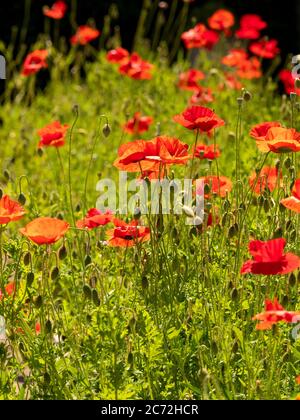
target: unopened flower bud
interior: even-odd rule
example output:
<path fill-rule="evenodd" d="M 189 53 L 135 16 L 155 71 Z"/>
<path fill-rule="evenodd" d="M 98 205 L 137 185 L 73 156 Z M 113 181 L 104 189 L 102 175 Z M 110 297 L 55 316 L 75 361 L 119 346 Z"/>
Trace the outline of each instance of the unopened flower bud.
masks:
<path fill-rule="evenodd" d="M 102 130 L 103 134 L 106 138 L 110 136 L 109 135 L 111 134 L 111 128 L 109 124 L 107 123 L 106 123 L 103 128 Z"/>

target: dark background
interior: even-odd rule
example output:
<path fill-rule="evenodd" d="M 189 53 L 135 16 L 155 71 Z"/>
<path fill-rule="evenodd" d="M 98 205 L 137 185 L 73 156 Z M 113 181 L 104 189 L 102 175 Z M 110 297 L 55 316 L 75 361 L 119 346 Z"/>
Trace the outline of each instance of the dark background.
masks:
<path fill-rule="evenodd" d="M 204 20 L 214 11 L 221 6 L 229 9 L 239 16 L 245 13 L 258 13 L 270 24 L 267 32 L 270 37 L 280 39 L 280 46 L 284 54 L 291 53 L 295 54 L 300 53 L 300 32 L 299 28 L 300 16 L 300 1 L 294 0 L 277 1 L 271 0 L 195 0 L 192 4 L 190 17 L 196 16 L 199 21 Z M 143 0 L 77 0 L 78 7 L 77 20 L 78 24 L 85 24 L 90 17 L 94 18 L 97 26 L 100 30 L 103 25 L 103 19 L 112 3 L 117 3 L 120 13 L 118 23 L 121 28 L 122 37 L 124 46 L 130 49 L 132 39 L 135 31 L 136 25 Z M 20 0 L 0 1 L 0 39 L 9 42 L 11 37 L 11 26 L 21 26 L 24 18 L 24 6 L 27 0 Z M 43 5 L 52 5 L 54 1 L 48 0 L 32 0 L 29 30 L 26 40 L 28 44 L 35 41 L 37 34 L 43 31 L 44 23 L 44 18 L 41 11 Z M 72 34 L 72 28 L 67 17 L 61 23 L 61 31 L 68 37 Z M 69 7 L 72 0 L 67 1 Z M 169 5 L 173 0 L 168 1 Z"/>

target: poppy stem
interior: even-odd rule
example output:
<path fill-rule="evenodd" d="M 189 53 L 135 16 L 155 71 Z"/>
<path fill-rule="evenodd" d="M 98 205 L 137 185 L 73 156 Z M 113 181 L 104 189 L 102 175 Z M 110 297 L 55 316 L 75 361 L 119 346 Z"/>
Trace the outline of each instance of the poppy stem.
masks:
<path fill-rule="evenodd" d="M 199 136 L 199 129 L 197 129 L 195 141 L 193 151 L 191 166 L 190 174 L 189 179 L 192 180 L 193 178 L 194 165 L 196 150 L 198 142 Z"/>
<path fill-rule="evenodd" d="M 75 106 L 74 109 L 75 113 L 75 117 L 74 121 L 70 130 L 69 142 L 68 171 L 68 177 L 69 197 L 70 207 L 73 225 L 75 226 L 75 220 L 73 204 L 72 195 L 72 191 L 71 170 L 71 165 L 72 145 L 73 133 L 74 129 L 79 117 L 78 106 Z"/>

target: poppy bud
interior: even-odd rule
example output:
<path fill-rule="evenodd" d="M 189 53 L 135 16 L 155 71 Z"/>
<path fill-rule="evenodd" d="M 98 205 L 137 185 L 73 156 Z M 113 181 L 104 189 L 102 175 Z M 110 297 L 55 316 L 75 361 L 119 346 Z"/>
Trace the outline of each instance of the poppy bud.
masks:
<path fill-rule="evenodd" d="M 237 223 L 233 225 L 229 228 L 228 235 L 228 237 L 231 239 L 232 238 L 238 234 L 238 229 L 239 231 L 238 227 Z"/>
<path fill-rule="evenodd" d="M 147 289 L 149 285 L 149 284 L 148 280 L 146 276 L 143 276 L 142 279 L 142 287 L 143 289 Z"/>
<path fill-rule="evenodd" d="M 204 194 L 207 195 L 210 193 L 210 186 L 207 184 L 205 184 L 204 187 Z"/>
<path fill-rule="evenodd" d="M 32 284 L 34 280 L 34 274 L 33 272 L 29 272 L 28 274 L 27 272 L 27 285 L 30 287 Z"/>
<path fill-rule="evenodd" d="M 84 262 L 85 266 L 86 267 L 92 263 L 92 260 L 90 256 L 88 255 L 86 255 L 85 258 Z"/>
<path fill-rule="evenodd" d="M 300 283 L 300 272 L 299 270 L 297 277 L 297 282 Z"/>
<path fill-rule="evenodd" d="M 265 213 L 268 213 L 270 209 L 270 204 L 269 200 L 264 198 L 263 208 L 264 208 Z"/>
<path fill-rule="evenodd" d="M 291 230 L 293 229 L 293 224 L 291 220 L 288 220 L 286 224 L 286 230 L 290 231 Z"/>
<path fill-rule="evenodd" d="M 45 329 L 46 333 L 50 334 L 52 331 L 52 324 L 50 320 L 47 320 L 45 324 Z"/>
<path fill-rule="evenodd" d="M 239 346 L 237 341 L 236 341 L 233 346 L 232 349 L 232 353 L 235 354 L 238 352 Z"/>
<path fill-rule="evenodd" d="M 128 354 L 127 360 L 128 364 L 133 365 L 134 360 L 133 355 L 132 351 L 131 353 L 130 351 Z"/>
<path fill-rule="evenodd" d="M 223 209 L 225 212 L 229 210 L 231 205 L 228 199 L 226 198 L 223 203 Z"/>
<path fill-rule="evenodd" d="M 291 242 L 294 242 L 296 240 L 297 234 L 296 230 L 292 230 L 291 235 L 290 233 L 290 238 Z"/>
<path fill-rule="evenodd" d="M 109 124 L 107 123 L 106 123 L 103 128 L 102 130 L 103 134 L 106 138 L 110 136 L 109 135 L 111 134 L 111 128 Z"/>
<path fill-rule="evenodd" d="M 25 266 L 28 266 L 29 265 L 31 260 L 31 256 L 30 252 L 26 252 L 23 258 L 23 262 Z"/>
<path fill-rule="evenodd" d="M 282 300 L 282 304 L 284 307 L 288 305 L 289 303 L 289 297 L 285 295 Z"/>
<path fill-rule="evenodd" d="M 58 267 L 54 267 L 51 272 L 51 278 L 52 280 L 56 280 L 59 276 L 59 269 Z"/>
<path fill-rule="evenodd" d="M 294 273 L 291 273 L 288 280 L 289 281 L 289 285 L 292 287 L 294 287 L 295 286 L 297 281 L 296 278 L 296 277 Z"/>
<path fill-rule="evenodd" d="M 36 308 L 38 308 L 38 309 L 42 306 L 43 302 L 43 299 L 41 295 L 39 295 L 35 300 L 34 305 L 35 303 Z"/>
<path fill-rule="evenodd" d="M 228 219 L 228 213 L 225 213 L 222 218 L 221 223 L 222 227 L 225 227 L 227 223 Z"/>
<path fill-rule="evenodd" d="M 281 227 L 277 229 L 274 234 L 273 238 L 275 239 L 282 238 L 283 234 L 283 230 Z"/>
<path fill-rule="evenodd" d="M 291 177 L 293 178 L 291 179 L 295 179 L 295 173 L 296 175 L 295 167 L 293 166 L 289 168 L 289 172 Z"/>
<path fill-rule="evenodd" d="M 81 208 L 81 205 L 78 203 L 75 208 L 75 210 L 77 213 L 80 212 Z"/>
<path fill-rule="evenodd" d="M 215 340 L 213 340 L 211 344 L 212 352 L 215 354 L 219 353 L 218 352 L 218 346 Z"/>
<path fill-rule="evenodd" d="M 18 197 L 18 201 L 21 205 L 25 205 L 26 201 L 26 198 L 24 194 L 22 193 L 20 193 Z"/>
<path fill-rule="evenodd" d="M 6 168 L 3 173 L 3 175 L 7 182 L 8 181 L 10 180 L 10 174 L 8 170 Z"/>
<path fill-rule="evenodd" d="M 97 281 L 97 277 L 96 276 L 92 276 L 94 277 L 91 277 L 89 281 L 91 289 L 92 288 L 96 288 Z"/>
<path fill-rule="evenodd" d="M 238 299 L 238 292 L 236 288 L 234 288 L 231 293 L 231 298 L 234 302 L 235 301 Z"/>
<path fill-rule="evenodd" d="M 96 289 L 93 289 L 92 292 L 92 299 L 94 303 L 96 306 L 100 306 L 100 299 L 98 293 Z"/>
<path fill-rule="evenodd" d="M 136 319 L 134 316 L 130 319 L 129 324 L 129 326 L 132 332 L 133 331 L 134 331 L 136 324 Z"/>
<path fill-rule="evenodd" d="M 0 187 L 0 200 L 3 196 L 3 191 Z"/>
<path fill-rule="evenodd" d="M 74 104 L 72 109 L 73 113 L 78 114 L 79 110 L 79 108 L 78 104 Z"/>
<path fill-rule="evenodd" d="M 49 386 L 51 382 L 51 378 L 49 374 L 46 372 L 44 375 L 44 385 Z"/>
<path fill-rule="evenodd" d="M 38 148 L 37 151 L 37 155 L 40 157 L 42 157 L 44 153 L 44 152 L 42 148 Z"/>
<path fill-rule="evenodd" d="M 292 161 L 290 157 L 287 157 L 284 162 L 284 165 L 286 169 L 289 169 L 291 167 L 292 163 Z"/>
<path fill-rule="evenodd" d="M 90 286 L 88 285 L 84 285 L 83 288 L 83 292 L 85 297 L 90 300 L 92 299 L 92 290 Z"/>
<path fill-rule="evenodd" d="M 59 248 L 58 255 L 58 256 L 60 260 L 64 260 L 66 258 L 67 254 L 67 250 L 65 245 L 63 245 Z"/>

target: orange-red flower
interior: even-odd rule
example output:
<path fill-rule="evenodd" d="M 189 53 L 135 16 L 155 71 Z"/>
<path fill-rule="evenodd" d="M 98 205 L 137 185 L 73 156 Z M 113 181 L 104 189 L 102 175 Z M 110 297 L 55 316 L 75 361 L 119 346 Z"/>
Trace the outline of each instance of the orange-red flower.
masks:
<path fill-rule="evenodd" d="M 127 133 L 135 135 L 137 134 L 141 134 L 148 131 L 150 126 L 153 122 L 153 118 L 149 116 L 142 116 L 140 112 L 135 112 L 134 117 L 130 119 L 127 123 L 123 125 L 123 130 Z"/>
<path fill-rule="evenodd" d="M 137 221 L 133 221 L 127 224 L 123 221 L 118 219 L 114 219 L 114 223 L 115 227 L 107 232 L 108 238 L 108 245 L 114 247 L 132 247 L 140 243 L 147 242 L 150 238 L 150 229 L 147 227 L 139 226 Z"/>
<path fill-rule="evenodd" d="M 13 295 L 15 291 L 15 282 L 12 282 L 8 283 L 5 287 L 5 293 L 9 296 Z M 0 288 L 0 302 L 3 299 L 4 295 L 4 294 Z"/>
<path fill-rule="evenodd" d="M 221 198 L 225 198 L 227 194 L 231 192 L 232 188 L 232 183 L 230 179 L 224 176 L 206 176 L 199 179 L 204 181 L 204 185 L 206 185 L 210 187 L 210 189 L 211 193 L 215 194 L 221 197 Z M 205 197 L 207 199 L 209 198 L 209 194 L 206 194 Z"/>
<path fill-rule="evenodd" d="M 189 71 L 183 72 L 179 75 L 179 79 L 178 86 L 180 89 L 185 90 L 194 91 L 199 89 L 198 81 L 205 79 L 205 74 L 201 71 L 194 69 L 190 69 Z"/>
<path fill-rule="evenodd" d="M 249 59 L 243 60 L 238 66 L 237 71 L 237 75 L 241 78 L 250 80 L 259 78 L 262 76 L 261 63 L 256 57 L 252 57 Z"/>
<path fill-rule="evenodd" d="M 246 274 L 250 273 L 259 275 L 268 275 L 287 274 L 294 271 L 300 267 L 300 259 L 297 255 L 290 253 L 283 254 L 286 243 L 285 239 L 279 238 L 264 242 L 257 240 L 251 241 L 249 245 L 249 251 L 253 258 L 245 263 L 244 264 L 241 269 L 241 274 Z"/>
<path fill-rule="evenodd" d="M 256 141 L 256 143 L 260 151 L 265 152 L 271 151 L 275 153 L 281 153 L 296 152 L 300 151 L 300 134 L 294 129 L 288 129 L 283 127 L 277 122 L 273 122 L 267 123 L 260 124 L 256 126 L 251 130 L 250 134 Z"/>
<path fill-rule="evenodd" d="M 247 39 L 254 40 L 259 38 L 260 36 L 260 31 L 266 28 L 267 27 L 267 23 L 263 21 L 261 17 L 255 14 L 248 14 L 243 16 L 242 17 L 240 21 L 240 27 L 241 28 L 236 31 L 236 36 L 241 39 Z"/>
<path fill-rule="evenodd" d="M 62 220 L 54 218 L 45 217 L 41 217 L 35 219 L 29 223 L 23 228 L 20 229 L 20 232 L 29 239 L 35 243 L 39 245 L 53 244 L 63 237 L 69 228 L 69 224 Z"/>
<path fill-rule="evenodd" d="M 174 116 L 174 121 L 191 130 L 195 130 L 196 129 L 207 133 L 216 128 L 224 125 L 226 123 L 222 119 L 217 116 L 214 111 L 208 108 L 200 106 L 193 106 L 188 108 L 179 115 Z"/>
<path fill-rule="evenodd" d="M 219 149 L 218 145 L 210 145 L 200 144 L 196 147 L 194 156 L 202 160 L 206 159 L 210 160 L 214 160 L 220 157 L 221 153 Z"/>
<path fill-rule="evenodd" d="M 106 57 L 109 62 L 114 63 L 121 63 L 124 59 L 128 58 L 130 54 L 129 53 L 127 50 L 121 47 L 118 47 L 118 48 L 111 50 L 107 53 Z"/>
<path fill-rule="evenodd" d="M 43 14 L 48 17 L 53 19 L 58 20 L 62 19 L 64 17 L 67 10 L 67 6 L 65 2 L 63 1 L 56 1 L 52 6 L 50 9 L 48 6 L 44 6 L 43 10 Z"/>
<path fill-rule="evenodd" d="M 211 89 L 206 87 L 198 86 L 198 89 L 195 91 L 190 100 L 190 104 L 193 106 L 194 105 L 201 105 L 213 102 L 214 101 L 214 97 Z"/>
<path fill-rule="evenodd" d="M 76 226 L 81 229 L 87 228 L 88 229 L 92 229 L 96 228 L 100 226 L 104 226 L 111 222 L 113 218 L 112 212 L 108 211 L 104 213 L 103 213 L 99 210 L 95 208 L 91 208 L 88 212 L 84 219 L 77 221 Z"/>
<path fill-rule="evenodd" d="M 184 44 L 187 49 L 198 48 L 205 48 L 211 50 L 214 46 L 219 40 L 219 34 L 212 30 L 207 29 L 205 25 L 200 23 L 193 28 L 181 34 L 181 38 Z"/>
<path fill-rule="evenodd" d="M 293 76 L 291 71 L 287 69 L 283 69 L 279 74 L 279 77 L 282 82 L 284 85 L 285 90 L 287 94 L 294 92 L 298 95 L 300 96 L 300 88 L 296 88 L 295 84 L 295 80 Z"/>
<path fill-rule="evenodd" d="M 25 212 L 25 211 L 21 205 L 17 202 L 10 199 L 8 195 L 4 195 L 0 200 L 0 225 L 4 225 L 10 222 L 19 220 L 20 219 L 24 216 Z"/>
<path fill-rule="evenodd" d="M 243 49 L 231 49 L 227 55 L 222 58 L 222 64 L 223 64 L 230 67 L 239 67 L 241 63 L 242 62 L 247 59 L 248 59 L 248 55 L 246 51 Z"/>
<path fill-rule="evenodd" d="M 188 49 L 205 47 L 206 43 L 206 39 L 205 39 L 204 35 L 207 30 L 206 26 L 203 24 L 197 24 L 195 27 L 183 33 L 182 32 L 181 38 L 186 48 Z"/>
<path fill-rule="evenodd" d="M 300 375 L 296 377 L 296 382 L 299 386 L 300 385 Z"/>
<path fill-rule="evenodd" d="M 238 78 L 235 74 L 229 74 L 225 73 L 224 75 L 225 77 L 224 81 L 220 83 L 219 88 L 220 90 L 224 90 L 226 88 L 234 90 L 241 90 L 243 86 L 239 79 Z"/>
<path fill-rule="evenodd" d="M 253 172 L 250 177 L 249 182 L 250 185 L 256 194 L 262 194 L 267 188 L 272 193 L 275 189 L 277 185 L 278 181 L 278 172 L 277 168 L 269 167 L 264 167 L 261 171 L 258 180 L 256 172 Z M 280 173 L 280 187 L 282 184 L 282 173 Z"/>
<path fill-rule="evenodd" d="M 119 158 L 113 163 L 118 169 L 130 172 L 143 172 L 152 171 L 157 172 L 162 165 L 182 164 L 186 164 L 190 157 L 188 153 L 188 145 L 175 138 L 164 136 L 159 136 L 149 141 L 139 140 L 134 141 L 121 146 L 118 152 Z"/>
<path fill-rule="evenodd" d="M 268 59 L 272 59 L 276 57 L 280 52 L 280 50 L 278 47 L 278 41 L 276 40 L 260 40 L 262 41 L 255 42 L 251 44 L 249 48 L 252 53 L 260 57 Z"/>
<path fill-rule="evenodd" d="M 133 53 L 132 55 L 122 60 L 121 64 L 119 68 L 119 72 L 123 75 L 125 75 L 133 79 L 140 80 L 144 80 L 151 79 L 152 77 L 151 71 L 154 67 L 152 64 L 142 59 L 137 53 Z"/>
<path fill-rule="evenodd" d="M 296 179 L 295 183 L 292 190 L 292 196 L 285 199 L 281 200 L 281 204 L 291 211 L 298 213 L 300 213 L 300 179 Z"/>
<path fill-rule="evenodd" d="M 222 31 L 230 28 L 234 25 L 235 21 L 234 15 L 230 12 L 229 11 L 224 9 L 219 9 L 221 10 L 217 10 L 208 20 L 208 23 L 211 29 L 219 30 Z"/>
<path fill-rule="evenodd" d="M 283 306 L 279 304 L 279 303 L 276 297 L 273 301 L 266 299 L 265 304 L 265 312 L 255 315 L 252 319 L 260 322 L 256 325 L 256 330 L 267 330 L 271 329 L 273 325 L 279 322 L 292 323 L 299 321 L 300 312 L 286 311 Z"/>
<path fill-rule="evenodd" d="M 48 55 L 48 51 L 46 50 L 35 50 L 27 55 L 23 64 L 22 73 L 23 76 L 28 76 L 32 74 L 34 74 L 38 72 L 43 68 L 47 68 L 48 66 L 46 59 L 47 59 Z"/>
<path fill-rule="evenodd" d="M 91 27 L 86 25 L 83 25 L 78 28 L 76 33 L 71 37 L 70 41 L 72 45 L 86 45 L 100 36 L 100 31 Z"/>
<path fill-rule="evenodd" d="M 69 125 L 65 124 L 63 125 L 58 121 L 54 121 L 54 122 L 47 125 L 38 131 L 38 135 L 40 136 L 40 141 L 38 145 L 39 148 L 52 146 L 55 147 L 60 147 L 64 145 L 65 143 L 65 139 L 68 128 L 69 130 Z"/>

